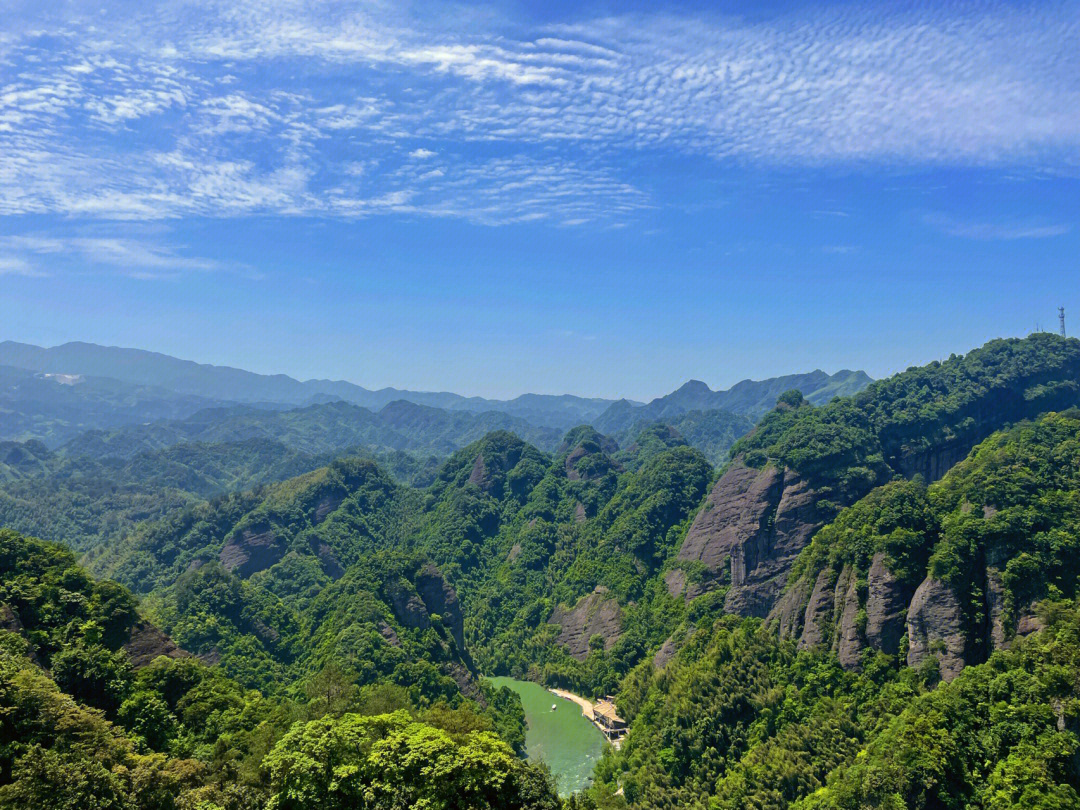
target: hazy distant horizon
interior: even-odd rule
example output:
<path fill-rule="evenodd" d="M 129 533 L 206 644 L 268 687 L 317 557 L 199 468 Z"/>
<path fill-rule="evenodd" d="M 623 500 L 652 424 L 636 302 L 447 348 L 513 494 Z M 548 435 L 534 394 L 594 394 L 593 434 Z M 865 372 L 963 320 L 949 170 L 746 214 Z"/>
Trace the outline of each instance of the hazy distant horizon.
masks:
<path fill-rule="evenodd" d="M 1080 5 L 1066 2 L 884 3 L 672 3 L 658 13 L 647 4 L 490 2 L 463 5 L 263 2 L 54 4 L 10 2 L 0 33 L 0 317 L 12 338 L 48 346 L 72 340 L 135 347 L 268 373 L 352 380 L 365 387 L 443 390 L 504 399 L 529 391 L 648 400 L 694 377 L 722 389 L 740 380 L 847 367 L 882 376 L 1005 336 L 1055 329 L 1058 305 L 1080 332 Z"/>

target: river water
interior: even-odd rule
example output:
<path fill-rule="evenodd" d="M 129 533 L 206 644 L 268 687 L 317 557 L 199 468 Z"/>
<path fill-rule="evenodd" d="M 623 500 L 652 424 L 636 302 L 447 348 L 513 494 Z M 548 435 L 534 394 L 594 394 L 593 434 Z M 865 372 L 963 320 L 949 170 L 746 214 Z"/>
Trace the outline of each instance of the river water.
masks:
<path fill-rule="evenodd" d="M 506 686 L 518 694 L 522 700 L 527 724 L 526 737 L 526 750 L 529 761 L 544 761 L 558 780 L 559 794 L 565 797 L 586 787 L 591 783 L 593 770 L 603 748 L 604 736 L 596 726 L 582 715 L 581 708 L 571 701 L 558 697 L 537 684 L 506 677 L 493 677 L 488 679 L 496 687 Z M 557 711 L 551 711 L 552 704 L 557 705 Z"/>

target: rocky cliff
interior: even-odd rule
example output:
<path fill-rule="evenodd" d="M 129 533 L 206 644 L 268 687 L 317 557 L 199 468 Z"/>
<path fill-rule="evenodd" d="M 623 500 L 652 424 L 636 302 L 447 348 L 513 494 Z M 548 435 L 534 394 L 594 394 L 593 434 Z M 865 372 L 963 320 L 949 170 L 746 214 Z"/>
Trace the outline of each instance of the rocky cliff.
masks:
<path fill-rule="evenodd" d="M 691 598 L 717 584 L 730 583 L 725 606 L 728 611 L 742 615 L 764 617 L 771 610 L 782 590 L 792 563 L 823 521 L 815 505 L 815 493 L 797 473 L 770 465 L 758 470 L 736 460 L 714 486 L 692 524 L 678 554 L 678 561 L 703 563 L 706 570 L 704 582 L 687 587 L 681 577 L 669 575 L 667 580 L 669 592 Z"/>
<path fill-rule="evenodd" d="M 132 665 L 137 668 L 147 666 L 159 657 L 163 656 L 176 659 L 190 657 L 189 653 L 179 647 L 169 636 L 156 626 L 144 620 L 139 620 L 131 627 L 128 638 L 122 648 L 127 654 Z"/>
<path fill-rule="evenodd" d="M 560 627 L 557 643 L 565 645 L 571 656 L 579 660 L 585 660 L 589 651 L 589 643 L 594 634 L 603 637 L 605 649 L 610 649 L 618 639 L 622 631 L 622 615 L 617 600 L 602 586 L 597 586 L 593 592 L 579 600 L 572 609 L 559 605 L 547 621 Z"/>
<path fill-rule="evenodd" d="M 273 526 L 267 522 L 261 522 L 255 525 L 236 532 L 226 542 L 219 555 L 220 562 L 225 569 L 244 577 L 269 568 L 284 557 L 288 549 L 287 541 L 276 532 Z"/>
<path fill-rule="evenodd" d="M 440 621 L 454 640 L 459 656 L 465 653 L 463 618 L 457 594 L 453 587 L 446 581 L 438 567 L 429 562 L 423 565 L 411 580 L 402 577 L 389 581 L 384 587 L 384 594 L 397 620 L 404 626 L 411 629 L 426 629 L 432 626 L 433 617 L 438 616 Z"/>
<path fill-rule="evenodd" d="M 782 636 L 797 639 L 800 650 L 824 645 L 836 653 L 843 667 L 857 669 L 867 648 L 895 657 L 903 654 L 907 665 L 918 668 L 929 657 L 935 658 L 942 678 L 950 681 L 974 657 L 983 658 L 988 651 L 1007 647 L 1011 638 L 1032 632 L 1041 625 L 1030 607 L 1010 621 L 1005 611 L 999 573 L 988 570 L 984 614 L 989 620 L 985 627 L 972 627 L 953 586 L 929 576 L 914 591 L 890 572 L 883 553 L 874 554 L 868 571 L 862 572 L 848 565 L 838 572 L 829 567 L 818 572 L 810 589 L 805 578 L 795 581 L 776 604 L 768 617 Z"/>
<path fill-rule="evenodd" d="M 1024 340 L 995 341 L 965 356 L 909 371 L 875 384 L 858 396 L 814 409 L 795 394 L 782 396 L 776 408 L 736 450 L 739 454 L 720 477 L 688 532 L 676 557 L 680 563 L 702 563 L 705 573 L 695 579 L 677 566 L 665 574 L 669 592 L 689 598 L 727 584 L 725 609 L 744 616 L 768 616 L 784 635 L 798 638 L 803 646 L 829 644 L 849 667 L 856 665 L 867 646 L 897 656 L 906 637 L 912 662 L 936 654 L 946 678 L 972 654 L 956 638 L 960 632 L 982 657 L 1019 628 L 1019 619 L 1008 620 L 990 548 L 973 575 L 983 583 L 989 624 L 957 630 L 958 615 L 946 585 L 929 579 L 920 586 L 921 571 L 901 581 L 889 568 L 884 555 L 862 560 L 858 571 L 814 569 L 813 573 L 789 585 L 792 564 L 825 523 L 887 481 L 918 478 L 928 483 L 938 481 L 985 439 L 1009 424 L 1080 403 L 1080 344 L 1041 334 Z M 975 621 L 966 596 L 964 621 Z"/>

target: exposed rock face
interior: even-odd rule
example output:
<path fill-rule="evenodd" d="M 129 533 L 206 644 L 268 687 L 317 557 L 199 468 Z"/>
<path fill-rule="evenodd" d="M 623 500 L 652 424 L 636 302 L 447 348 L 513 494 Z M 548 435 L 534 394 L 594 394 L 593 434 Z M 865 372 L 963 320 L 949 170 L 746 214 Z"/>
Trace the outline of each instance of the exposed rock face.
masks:
<path fill-rule="evenodd" d="M 460 662 L 450 661 L 442 664 L 443 671 L 453 679 L 463 695 L 477 701 L 483 706 L 487 706 L 487 702 L 480 687 L 469 668 Z"/>
<path fill-rule="evenodd" d="M 1019 636 L 1025 636 L 1043 629 L 1046 627 L 1045 622 L 1030 609 L 1023 613 L 1018 620 L 1016 634 Z"/>
<path fill-rule="evenodd" d="M 383 621 L 379 621 L 377 625 L 377 629 L 381 636 L 392 646 L 397 647 L 401 647 L 401 642 L 399 637 L 393 627 Z"/>
<path fill-rule="evenodd" d="M 141 619 L 131 628 L 128 639 L 122 646 L 134 668 L 145 667 L 162 655 L 172 659 L 190 657 L 190 653 L 178 647 L 172 639 L 156 626 Z"/>
<path fill-rule="evenodd" d="M 287 546 L 284 540 L 277 536 L 273 527 L 267 523 L 260 523 L 243 530 L 238 534 L 233 534 L 220 553 L 220 561 L 225 569 L 244 577 L 269 568 L 279 561 L 287 551 Z"/>
<path fill-rule="evenodd" d="M 669 636 L 660 647 L 654 656 L 653 661 L 653 666 L 658 670 L 663 669 L 666 665 L 674 656 L 678 649 L 678 645 L 675 641 L 673 636 Z"/>
<path fill-rule="evenodd" d="M 799 649 L 806 649 L 822 644 L 826 636 L 826 629 L 832 620 L 835 597 L 831 587 L 831 572 L 828 568 L 818 574 L 805 611 L 803 621 L 803 631 L 798 644 Z"/>
<path fill-rule="evenodd" d="M 894 461 L 894 465 L 907 479 L 919 475 L 928 483 L 941 479 L 948 471 L 953 466 L 966 458 L 975 442 L 964 442 L 959 444 L 942 448 L 934 448 L 915 455 L 900 457 Z"/>
<path fill-rule="evenodd" d="M 941 581 L 928 577 L 918 587 L 908 609 L 907 626 L 909 645 L 907 660 L 909 666 L 916 667 L 929 656 L 937 656 L 942 678 L 947 681 L 957 676 L 965 664 L 965 651 L 966 647 L 960 603 L 951 587 Z"/>
<path fill-rule="evenodd" d="M 889 655 L 898 655 L 901 639 L 905 631 L 905 622 L 904 615 L 910 596 L 910 589 L 894 577 L 885 564 L 885 554 L 879 551 L 872 559 L 867 578 L 867 594 L 866 611 L 867 615 L 866 640 L 870 646 Z"/>
<path fill-rule="evenodd" d="M 585 447 L 579 445 L 570 452 L 566 457 L 564 464 L 564 469 L 569 480 L 579 480 L 583 477 L 576 467 L 578 461 L 585 457 L 588 453 Z"/>
<path fill-rule="evenodd" d="M 986 572 L 986 588 L 987 614 L 990 625 L 990 637 L 991 649 L 1000 649 L 1006 646 L 1007 640 L 1004 622 L 1005 600 L 1004 587 L 999 570 L 989 567 Z"/>
<path fill-rule="evenodd" d="M 338 509 L 343 501 L 343 496 L 337 493 L 325 495 L 316 505 L 313 516 L 313 522 L 317 524 L 321 523 L 330 514 Z"/>
<path fill-rule="evenodd" d="M 663 669 L 670 660 L 674 657 L 685 641 L 688 638 L 697 630 L 692 624 L 686 628 L 685 633 L 673 634 L 666 639 L 654 656 L 653 661 L 653 666 L 658 670 Z"/>
<path fill-rule="evenodd" d="M 857 624 L 857 618 L 860 607 L 857 589 L 857 577 L 855 571 L 846 565 L 838 581 L 835 593 L 835 614 L 840 616 L 839 626 L 834 645 L 838 660 L 845 669 L 854 669 L 859 666 L 861 654 L 865 648 Z"/>
<path fill-rule="evenodd" d="M 0 630 L 3 630 L 15 633 L 20 633 L 23 629 L 22 624 L 9 605 L 5 603 L 0 603 Z"/>
<path fill-rule="evenodd" d="M 809 585 L 804 579 L 800 579 L 786 591 L 774 606 L 768 617 L 769 621 L 776 621 L 778 632 L 781 638 L 797 638 L 802 634 L 805 609 L 810 593 Z"/>
<path fill-rule="evenodd" d="M 331 547 L 326 543 L 312 538 L 310 545 L 312 551 L 316 556 L 325 574 L 335 580 L 344 575 L 345 570 Z"/>
<path fill-rule="evenodd" d="M 621 611 L 615 598 L 610 595 L 605 587 L 598 586 L 593 592 L 580 600 L 574 608 L 569 610 L 560 605 L 552 614 L 547 622 L 561 626 L 556 642 L 566 646 L 571 656 L 579 660 L 584 660 L 588 653 L 588 645 L 591 637 L 598 634 L 603 637 L 605 649 L 611 649 L 621 634 Z"/>
<path fill-rule="evenodd" d="M 732 588 L 728 592 L 725 606 L 728 611 L 747 616 L 766 617 L 780 595 L 791 564 L 821 523 L 814 503 L 816 494 L 803 479 L 790 469 L 783 472 L 771 465 L 757 471 L 736 461 L 723 475 L 707 498 L 706 505 L 697 515 L 679 552 L 679 559 L 701 561 L 715 577 L 729 564 Z"/>
<path fill-rule="evenodd" d="M 492 481 L 488 474 L 487 468 L 484 459 L 483 453 L 480 453 L 475 460 L 468 482 L 477 486 L 483 491 L 490 494 L 492 487 Z"/>
<path fill-rule="evenodd" d="M 999 569 L 989 566 L 985 572 L 986 637 L 969 637 L 965 628 L 960 599 L 950 586 L 928 577 L 915 591 L 896 578 L 886 566 L 886 555 L 881 551 L 873 556 L 866 578 L 865 602 L 859 597 L 858 572 L 847 566 L 838 574 L 830 567 L 820 571 L 807 598 L 807 580 L 798 580 L 784 594 L 769 615 L 782 637 L 798 637 L 800 650 L 831 642 L 831 648 L 846 669 L 858 668 L 864 650 L 870 648 L 892 656 L 898 656 L 905 631 L 908 636 L 908 665 L 917 666 L 929 656 L 937 657 L 943 679 L 951 680 L 973 656 L 979 657 L 983 643 L 991 650 L 1006 648 L 1012 636 L 1005 615 L 1005 593 Z M 1043 627 L 1029 605 L 1016 621 L 1015 635 L 1026 635 Z M 865 609 L 865 630 L 859 631 L 859 609 Z"/>
<path fill-rule="evenodd" d="M 839 574 L 827 567 L 819 572 L 811 590 L 805 578 L 796 582 L 787 590 L 769 615 L 769 620 L 777 622 L 779 631 L 783 637 L 798 637 L 800 650 L 820 645 L 831 639 L 831 647 L 845 668 L 854 669 L 860 665 L 862 653 L 868 647 L 896 656 L 905 629 L 904 616 L 910 591 L 889 572 L 885 564 L 885 555 L 880 553 L 872 559 L 866 582 L 865 604 L 860 594 L 858 571 L 846 565 Z M 860 612 L 866 610 L 865 629 L 860 628 Z"/>
<path fill-rule="evenodd" d="M 426 629 L 431 626 L 429 614 L 424 603 L 411 584 L 402 579 L 388 583 L 386 590 L 387 595 L 395 616 L 401 624 L 411 629 Z"/>
<path fill-rule="evenodd" d="M 438 614 L 453 637 L 460 651 L 465 652 L 462 613 L 456 592 L 446 581 L 437 567 L 429 562 L 421 570 L 416 579 L 417 592 L 429 614 Z"/>

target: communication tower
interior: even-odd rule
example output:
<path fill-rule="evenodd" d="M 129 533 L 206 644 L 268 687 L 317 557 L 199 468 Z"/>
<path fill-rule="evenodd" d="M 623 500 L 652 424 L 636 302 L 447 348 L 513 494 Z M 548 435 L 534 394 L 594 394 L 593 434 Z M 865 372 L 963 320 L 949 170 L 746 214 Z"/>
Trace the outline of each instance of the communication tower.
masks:
<path fill-rule="evenodd" d="M 1066 337 L 1065 322 L 1065 311 L 1063 306 L 1059 306 L 1059 314 L 1060 334 L 1063 338 Z"/>

